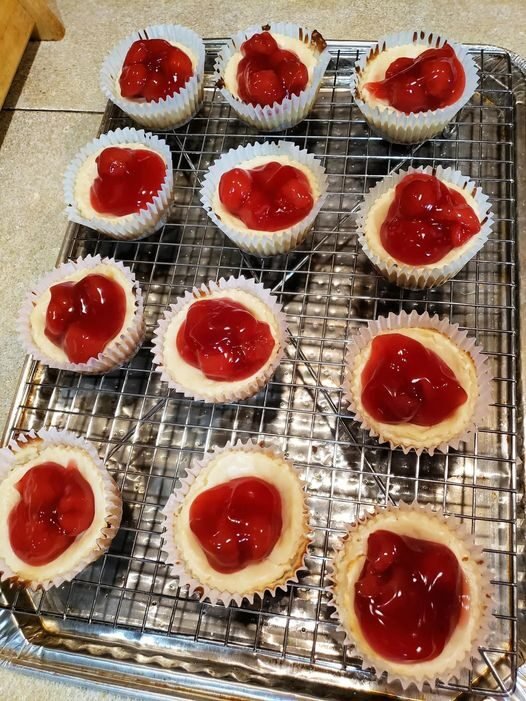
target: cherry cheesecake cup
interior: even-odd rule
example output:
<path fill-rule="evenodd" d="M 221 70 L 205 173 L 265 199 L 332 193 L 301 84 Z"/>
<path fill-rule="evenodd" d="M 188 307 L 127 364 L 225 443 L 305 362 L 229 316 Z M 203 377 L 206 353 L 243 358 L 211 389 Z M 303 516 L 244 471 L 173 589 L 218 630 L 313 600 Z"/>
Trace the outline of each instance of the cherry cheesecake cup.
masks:
<path fill-rule="evenodd" d="M 338 623 L 338 631 L 345 646 L 353 646 L 353 653 L 362 659 L 362 669 L 374 668 L 378 679 L 387 672 L 387 683 L 399 682 L 404 689 L 414 685 L 421 691 L 427 685 L 434 689 L 438 680 L 444 683 L 460 679 L 483 660 L 480 648 L 490 643 L 492 603 L 495 593 L 491 584 L 491 574 L 483 551 L 475 542 L 465 523 L 453 516 L 447 516 L 429 506 L 415 502 L 408 504 L 403 502 L 368 512 L 349 525 L 333 552 L 328 579 L 332 582 L 328 589 L 335 612 L 332 616 Z M 395 609 L 402 604 L 384 598 L 381 587 L 388 591 L 400 577 L 405 586 L 414 587 L 413 596 L 419 588 L 424 600 L 409 598 L 406 602 L 412 609 L 404 617 L 400 632 L 395 625 L 386 624 L 385 637 L 379 642 L 365 632 L 363 623 L 379 609 L 386 618 L 394 614 L 394 621 L 402 612 Z M 402 647 L 408 659 L 401 659 L 402 641 L 394 642 L 395 659 L 386 653 L 386 644 L 393 646 L 392 635 L 409 633 L 416 617 L 429 635 L 432 619 L 437 627 L 432 634 L 441 636 L 442 651 L 438 652 L 437 638 L 433 641 L 435 648 L 429 658 L 422 654 L 420 659 L 410 659 L 405 639 Z M 419 606 L 428 607 L 432 598 L 437 598 L 443 609 L 439 614 L 431 611 L 411 613 Z M 457 619 L 448 631 L 443 623 L 447 616 Z M 369 598 L 374 602 L 364 613 L 363 605 Z M 379 547 L 384 553 L 375 561 Z M 409 554 L 409 561 L 403 562 L 403 557 Z M 398 591 L 404 593 L 398 580 Z M 403 571 L 395 572 L 399 566 Z"/>
<path fill-rule="evenodd" d="M 40 500 L 42 510 L 49 512 L 49 503 L 56 495 L 50 494 L 50 487 L 54 492 L 61 484 L 43 485 L 45 492 L 33 491 L 30 485 L 24 484 L 32 468 L 49 468 L 51 462 L 55 470 L 62 468 L 71 472 L 72 464 L 90 487 L 93 498 L 93 517 L 91 523 L 84 528 L 80 527 L 75 531 L 70 514 L 62 524 L 71 536 L 71 544 L 47 563 L 39 564 L 24 561 L 18 549 L 13 547 L 10 538 L 4 536 L 0 540 L 0 579 L 19 586 L 25 586 L 33 590 L 50 588 L 72 579 L 82 570 L 106 552 L 118 530 L 122 514 L 122 499 L 116 484 L 108 472 L 93 445 L 69 431 L 53 429 L 42 429 L 36 433 L 32 430 L 26 435 L 20 435 L 17 440 L 11 440 L 7 447 L 0 449 L 0 526 L 6 534 L 14 529 L 9 525 L 14 512 L 24 499 L 28 502 L 27 508 L 31 510 L 31 501 Z M 70 506 L 61 501 L 57 508 L 71 512 Z M 42 555 L 42 551 L 35 542 L 33 555 Z M 57 513 L 53 513 L 49 518 L 54 519 Z M 41 510 L 39 518 L 43 518 Z"/>
<path fill-rule="evenodd" d="M 128 127 L 109 132 L 94 139 L 81 149 L 67 168 L 64 178 L 64 194 L 67 216 L 69 220 L 98 231 L 113 239 L 130 241 L 139 239 L 152 234 L 165 224 L 170 210 L 173 191 L 173 171 L 171 150 L 165 141 L 150 133 Z M 114 149 L 126 149 L 125 154 L 142 151 L 158 156 L 164 164 L 165 173 L 156 175 L 151 196 L 142 200 L 140 206 L 130 206 L 129 213 L 124 214 L 98 211 L 94 208 L 93 193 L 94 182 L 106 178 L 107 187 L 121 187 L 121 176 L 115 170 L 115 165 L 109 162 L 108 173 L 102 170 L 101 154 L 118 154 Z M 155 160 L 155 169 L 162 167 L 162 162 Z M 137 176 L 140 177 L 140 166 L 137 164 Z M 125 186 L 129 191 L 128 181 L 123 181 Z"/>
<path fill-rule="evenodd" d="M 416 144 L 436 136 L 442 132 L 470 99 L 477 89 L 479 80 L 477 67 L 467 48 L 436 33 L 412 30 L 388 35 L 380 38 L 375 46 L 358 60 L 350 82 L 351 92 L 356 103 L 372 130 L 388 141 L 401 144 Z M 464 83 L 452 103 L 436 109 L 404 112 L 383 101 L 377 99 L 367 91 L 366 84 L 384 80 L 386 72 L 392 62 L 403 57 L 414 58 L 427 49 L 441 49 L 446 44 L 450 46 L 464 73 Z"/>
<path fill-rule="evenodd" d="M 215 225 L 243 251 L 259 256 L 267 256 L 284 254 L 296 248 L 307 236 L 327 198 L 328 180 L 324 167 L 313 155 L 289 142 L 279 141 L 250 144 L 232 149 L 215 161 L 205 175 L 200 195 L 201 202 L 208 215 Z M 224 175 L 237 168 L 255 169 L 271 162 L 277 162 L 284 166 L 291 166 L 300 171 L 307 180 L 312 199 L 311 208 L 298 222 L 286 228 L 270 231 L 249 228 L 236 214 L 229 212 L 220 199 L 220 184 Z"/>
<path fill-rule="evenodd" d="M 154 368 L 171 388 L 188 398 L 213 403 L 228 403 L 248 398 L 260 391 L 271 379 L 283 358 L 288 336 L 286 317 L 276 299 L 262 284 L 240 276 L 207 283 L 188 291 L 167 309 L 154 332 L 152 352 Z M 210 305 L 203 312 L 203 318 L 193 319 L 191 333 L 198 338 L 197 343 L 213 344 L 191 352 L 196 356 L 188 358 L 187 344 L 188 316 L 191 309 L 193 316 L 201 311 L 194 306 L 204 301 Z M 257 362 L 250 363 L 247 371 L 239 375 L 230 373 L 229 364 L 240 363 L 244 370 L 243 359 L 253 361 L 257 354 Z M 219 338 L 221 348 L 212 346 Z M 226 354 L 230 355 L 225 362 L 219 357 Z M 210 308 L 211 301 L 216 308 Z M 225 347 L 225 333 L 228 341 Z"/>
<path fill-rule="evenodd" d="M 368 322 L 366 326 L 355 331 L 349 340 L 345 358 L 345 373 L 343 385 L 344 398 L 360 427 L 367 431 L 381 443 L 389 443 L 392 450 L 400 446 L 405 454 L 412 450 L 419 454 L 425 451 L 432 455 L 436 451 L 447 452 L 449 448 L 457 449 L 481 423 L 487 414 L 491 399 L 490 383 L 492 379 L 484 351 L 467 332 L 445 318 L 404 311 L 397 315 L 393 314 Z"/>
<path fill-rule="evenodd" d="M 493 218 L 489 199 L 475 183 L 459 171 L 448 168 L 426 166 L 417 168 L 412 167 L 387 176 L 370 189 L 357 212 L 358 238 L 364 252 L 374 266 L 389 282 L 408 289 L 424 289 L 442 285 L 455 275 L 482 249 L 492 232 Z M 408 264 L 396 258 L 388 252 L 382 242 L 381 231 L 397 193 L 397 187 L 406 177 L 416 175 L 435 178 L 449 189 L 461 195 L 465 202 L 473 211 L 479 223 L 479 231 L 471 235 L 468 240 L 453 247 L 439 260 L 433 263 L 420 263 Z M 430 215 L 425 210 L 411 223 L 425 222 Z M 414 196 L 421 197 L 421 193 L 415 192 Z"/>
<path fill-rule="evenodd" d="M 100 87 L 106 97 L 140 125 L 151 129 L 160 130 L 177 129 L 192 119 L 199 110 L 203 101 L 205 49 L 202 39 L 191 29 L 178 25 L 155 25 L 132 33 L 120 42 L 108 55 L 104 61 L 100 74 Z M 131 98 L 123 97 L 119 83 L 127 55 L 134 43 L 143 40 L 154 40 L 161 39 L 183 51 L 191 62 L 193 72 L 184 85 L 174 93 L 156 101 L 142 98 Z"/>
<path fill-rule="evenodd" d="M 215 65 L 216 84 L 223 96 L 239 119 L 261 131 L 279 131 L 295 126 L 305 118 L 314 106 L 323 78 L 331 57 L 325 41 L 320 33 L 292 23 L 273 22 L 265 25 L 255 25 L 234 35 L 219 53 Z M 283 48 L 298 54 L 300 59 L 307 63 L 308 77 L 306 86 L 297 94 L 293 94 L 271 104 L 253 104 L 243 101 L 239 95 L 236 72 L 243 44 L 254 36 L 263 32 L 269 32 L 280 40 Z"/>
<path fill-rule="evenodd" d="M 83 258 L 64 263 L 43 276 L 32 288 L 22 305 L 17 322 L 19 340 L 26 352 L 39 362 L 52 368 L 86 374 L 103 374 L 121 366 L 135 356 L 142 343 L 145 333 L 142 292 L 132 271 L 120 262 L 113 259 L 89 255 Z M 48 329 L 49 324 L 57 321 L 47 317 L 55 312 L 49 309 L 52 297 L 52 288 L 63 283 L 76 284 L 92 276 L 102 276 L 110 283 L 121 290 L 116 293 L 119 316 L 122 320 L 120 329 L 110 338 L 113 329 L 108 332 L 108 339 L 102 350 L 85 361 L 71 361 L 67 354 L 65 336 L 71 326 L 78 322 L 77 318 L 66 319 L 63 333 L 53 341 Z M 106 294 L 108 307 L 103 308 L 103 312 L 118 328 L 113 299 Z M 75 347 L 75 359 L 82 351 L 75 340 L 71 338 L 71 348 Z M 85 290 L 78 293 L 104 295 L 98 286 L 96 291 Z M 81 336 L 84 332 L 82 326 L 77 330 Z M 101 312 L 98 305 L 94 313 Z"/>
<path fill-rule="evenodd" d="M 244 443 L 238 441 L 213 450 L 192 465 L 168 500 L 163 510 L 164 519 L 163 550 L 172 575 L 178 578 L 180 587 L 188 587 L 189 594 L 196 593 L 201 601 L 207 600 L 214 604 L 222 603 L 226 606 L 232 602 L 239 606 L 245 599 L 253 604 L 255 596 L 274 595 L 279 591 L 286 591 L 288 583 L 297 583 L 300 571 L 305 569 L 305 558 L 311 535 L 302 482 L 296 469 L 282 454 L 251 441 Z M 245 544 L 221 563 L 216 562 L 223 558 L 218 542 L 225 535 L 221 529 L 221 495 L 209 493 L 226 487 L 244 490 L 238 482 L 246 478 L 265 481 L 265 485 L 245 485 L 245 490 L 237 493 L 239 513 L 233 515 L 242 528 Z M 225 500 L 225 508 L 236 508 L 236 493 L 231 491 L 230 499 Z M 215 529 L 214 543 L 209 543 L 208 527 Z M 275 498 L 269 507 L 268 484 Z M 197 504 L 196 499 L 213 498 L 212 502 Z M 279 496 L 280 505 L 276 514 L 276 492 Z M 252 513 L 260 525 L 250 522 Z M 265 542 L 257 542 L 256 530 Z M 230 540 L 235 542 L 236 534 L 232 532 Z M 262 512 L 263 496 L 267 505 Z"/>

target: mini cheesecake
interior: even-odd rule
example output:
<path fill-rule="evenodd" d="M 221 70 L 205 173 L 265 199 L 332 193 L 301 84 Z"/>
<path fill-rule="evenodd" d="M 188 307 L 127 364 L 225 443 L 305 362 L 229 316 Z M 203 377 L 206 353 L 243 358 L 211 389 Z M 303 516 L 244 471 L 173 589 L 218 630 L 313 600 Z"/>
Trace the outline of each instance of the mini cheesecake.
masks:
<path fill-rule="evenodd" d="M 239 400 L 253 395 L 265 385 L 273 374 L 282 356 L 285 340 L 285 322 L 279 306 L 262 285 L 243 279 L 230 278 L 188 293 L 171 307 L 155 332 L 153 352 L 156 368 L 171 387 L 193 398 L 216 403 Z"/>
<path fill-rule="evenodd" d="M 66 431 L 49 430 L 20 440 L 0 452 L 0 529 L 4 532 L 0 542 L 0 570 L 3 578 L 35 588 L 57 585 L 72 578 L 81 570 L 104 553 L 116 533 L 120 523 L 122 507 L 119 491 L 92 446 Z"/>
<path fill-rule="evenodd" d="M 183 481 L 183 486 L 171 496 L 164 511 L 166 520 L 165 549 L 168 554 L 167 559 L 183 582 L 200 591 L 202 597 L 228 604 L 231 599 L 240 603 L 244 596 L 252 600 L 255 594 L 262 595 L 267 590 L 273 593 L 277 587 L 285 588 L 289 580 L 297 580 L 296 573 L 302 566 L 309 539 L 307 514 L 302 486 L 295 470 L 281 455 L 252 444 L 228 446 L 206 457 Z"/>
<path fill-rule="evenodd" d="M 482 552 L 474 543 L 469 531 L 455 519 L 449 518 L 415 503 L 409 506 L 402 503 L 398 506 L 380 510 L 351 525 L 335 551 L 332 562 L 333 600 L 341 626 L 346 634 L 346 642 L 355 645 L 357 655 L 363 658 L 364 667 L 374 666 L 378 678 L 386 671 L 390 681 L 399 680 L 404 687 L 415 683 L 420 689 L 425 681 L 433 686 L 437 678 L 446 682 L 471 666 L 471 656 L 478 657 L 478 646 L 487 642 L 491 597 L 489 575 Z"/>
<path fill-rule="evenodd" d="M 127 361 L 137 352 L 144 335 L 144 326 L 142 296 L 132 273 L 123 265 L 111 259 L 87 256 L 87 258 L 63 264 L 43 278 L 34 288 L 22 308 L 18 323 L 21 340 L 27 351 L 40 361 L 51 367 L 88 373 L 98 373 L 107 372 Z"/>

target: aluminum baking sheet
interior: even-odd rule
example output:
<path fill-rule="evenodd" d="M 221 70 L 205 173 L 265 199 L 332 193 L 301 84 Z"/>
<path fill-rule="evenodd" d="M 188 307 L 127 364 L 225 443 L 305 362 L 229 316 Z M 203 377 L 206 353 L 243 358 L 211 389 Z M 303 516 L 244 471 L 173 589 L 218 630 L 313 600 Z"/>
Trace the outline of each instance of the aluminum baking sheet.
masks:
<path fill-rule="evenodd" d="M 391 145 L 372 135 L 350 96 L 348 84 L 353 65 L 370 43 L 331 42 L 332 59 L 315 107 L 307 120 L 280 135 L 265 136 L 238 122 L 213 85 L 212 66 L 221 40 L 207 41 L 205 104 L 187 126 L 164 135 L 174 152 L 175 197 L 168 223 L 157 234 L 137 243 L 117 243 L 77 225 L 69 226 L 59 260 L 91 253 L 112 256 L 130 266 L 143 287 L 148 334 L 142 349 L 128 365 L 103 377 L 84 377 L 27 361 L 4 439 L 41 426 L 67 428 L 93 441 L 120 486 L 125 503 L 122 526 L 108 553 L 69 583 L 43 594 L 3 589 L 0 637 L 0 658 L 19 666 L 132 691 L 142 698 L 167 695 L 176 698 L 333 698 L 370 693 L 396 695 L 402 691 L 377 679 L 338 641 L 326 593 L 328 557 L 345 524 L 373 505 L 417 498 L 464 520 L 487 553 L 496 586 L 491 647 L 483 651 L 488 665 L 439 690 L 444 699 L 460 693 L 502 697 L 512 692 L 520 660 L 518 621 L 520 565 L 517 535 L 518 497 L 523 487 L 518 469 L 523 433 L 520 382 L 520 298 L 519 233 L 525 237 L 523 164 L 526 156 L 525 79 L 519 59 L 496 47 L 474 46 L 470 50 L 481 71 L 481 88 L 442 137 L 412 148 Z M 262 440 L 286 453 L 303 473 L 314 535 L 304 576 L 284 593 L 241 607 L 204 604 L 179 585 L 163 562 L 161 508 L 186 467 L 213 446 L 248 437 Z M 412 309 L 445 315 L 468 330 L 484 348 L 495 378 L 487 420 L 460 450 L 443 455 L 406 455 L 379 445 L 352 422 L 342 401 L 343 356 L 350 331 L 381 315 Z M 151 366 L 151 333 L 166 306 L 192 286 L 233 274 L 255 277 L 275 292 L 283 303 L 293 336 L 286 357 L 269 385 L 250 400 L 219 407 L 191 401 L 169 392 Z M 456 167 L 479 183 L 491 199 L 495 218 L 494 233 L 482 251 L 451 281 L 436 290 L 414 293 L 393 287 L 375 273 L 356 241 L 356 210 L 364 193 L 381 178 L 403 166 L 440 165 Z M 266 260 L 244 255 L 208 220 L 198 201 L 201 179 L 211 163 L 229 148 L 279 136 L 319 156 L 329 173 L 329 196 L 311 234 L 296 252 Z M 117 108 L 108 105 L 100 131 L 131 124 Z"/>

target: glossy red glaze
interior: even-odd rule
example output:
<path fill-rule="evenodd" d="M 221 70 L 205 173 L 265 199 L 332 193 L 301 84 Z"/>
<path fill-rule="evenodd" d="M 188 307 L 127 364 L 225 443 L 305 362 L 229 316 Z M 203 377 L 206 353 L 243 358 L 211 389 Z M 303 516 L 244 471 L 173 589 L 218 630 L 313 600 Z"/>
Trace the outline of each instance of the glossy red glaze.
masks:
<path fill-rule="evenodd" d="M 193 74 L 193 69 L 191 60 L 185 52 L 179 48 L 171 45 L 168 41 L 161 39 L 145 39 L 135 41 L 129 49 L 124 61 L 119 83 L 122 96 L 129 99 L 143 99 L 147 102 L 156 102 L 178 93 L 182 89 Z"/>
<path fill-rule="evenodd" d="M 72 461 L 65 467 L 53 462 L 45 462 L 28 470 L 15 486 L 21 498 L 9 515 L 8 522 L 10 543 L 16 555 L 28 565 L 39 566 L 48 564 L 64 553 L 79 535 L 89 528 L 93 520 L 95 511 L 94 496 L 91 488 Z"/>
<path fill-rule="evenodd" d="M 290 165 L 283 165 L 274 161 L 252 169 L 235 168 L 223 174 L 219 184 L 219 197 L 228 212 L 237 217 L 250 229 L 270 232 L 289 228 L 305 218 L 313 208 L 314 200 L 309 181 L 302 171 Z"/>
<path fill-rule="evenodd" d="M 438 355 L 415 339 L 399 333 L 391 333 L 377 336 L 373 339 L 369 358 L 362 372 L 362 403 L 368 414 L 378 421 L 390 424 L 410 423 L 425 426 L 433 426 L 449 418 L 467 399 L 467 394 L 458 382 L 452 370 Z"/>
<path fill-rule="evenodd" d="M 394 108 L 407 114 L 439 109 L 452 104 L 460 98 L 465 87 L 465 72 L 453 49 L 448 43 L 442 47 L 427 50 L 414 59 L 402 57 L 392 62 L 388 68 L 384 80 L 366 83 L 364 87 L 377 98 L 385 100 Z"/>
<path fill-rule="evenodd" d="M 438 263 L 452 250 L 466 243 L 469 239 L 480 231 L 480 222 L 474 210 L 466 201 L 462 194 L 446 185 L 434 176 L 420 173 L 412 173 L 403 178 L 395 188 L 395 195 L 380 230 L 380 237 L 383 247 L 393 258 L 407 265 L 421 265 Z"/>
<path fill-rule="evenodd" d="M 241 46 L 243 57 L 239 63 L 237 70 L 238 92 L 239 96 L 242 101 L 250 104 L 263 106 L 281 102 L 292 95 L 298 95 L 307 85 L 309 77 L 307 68 L 295 53 L 287 50 L 280 49 L 276 41 L 269 31 L 264 31 L 246 40 Z"/>
<path fill-rule="evenodd" d="M 145 149 L 132 149 L 121 147 L 110 147 L 103 150 L 96 159 L 98 174 L 90 189 L 90 199 L 93 209 L 100 214 L 107 214 L 119 217 L 138 212 L 146 208 L 153 200 L 160 190 L 166 177 L 166 165 L 163 159 L 155 152 Z"/>
<path fill-rule="evenodd" d="M 126 297 L 123 288 L 117 283 L 104 275 L 96 274 L 89 274 L 77 282 L 67 282 L 56 284 L 50 288 L 51 298 L 47 308 L 45 334 L 56 346 L 62 347 L 71 363 L 83 363 L 98 355 L 123 327 L 126 311 Z"/>
<path fill-rule="evenodd" d="M 210 379 L 218 381 L 238 381 L 249 377 L 254 374 L 268 361 L 275 346 L 275 342 L 270 327 L 266 322 L 260 321 L 242 304 L 226 298 L 201 300 L 191 305 L 185 320 L 179 329 L 176 340 L 178 352 L 187 363 L 199 369 Z"/>
<path fill-rule="evenodd" d="M 434 660 L 443 650 L 460 621 L 464 606 L 465 584 L 463 573 L 455 555 L 447 546 L 429 541 L 400 535 L 384 530 L 378 530 L 368 537 L 366 562 L 355 585 L 354 608 L 363 634 L 375 652 L 390 661 L 408 663 Z"/>
<path fill-rule="evenodd" d="M 281 534 L 282 526 L 282 510 L 280 493 L 273 485 L 257 477 L 241 477 L 211 488 L 197 496 L 191 505 L 189 518 L 190 527 L 205 553 L 209 564 L 216 570 L 222 573 L 232 573 L 242 570 L 248 565 L 262 561 L 271 553 Z"/>

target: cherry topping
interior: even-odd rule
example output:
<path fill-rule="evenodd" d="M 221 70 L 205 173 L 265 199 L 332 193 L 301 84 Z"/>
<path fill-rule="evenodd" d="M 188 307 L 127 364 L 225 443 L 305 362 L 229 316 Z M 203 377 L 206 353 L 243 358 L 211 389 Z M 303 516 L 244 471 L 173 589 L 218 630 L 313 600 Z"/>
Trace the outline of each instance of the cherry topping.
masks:
<path fill-rule="evenodd" d="M 124 291 L 120 285 L 104 275 L 90 273 L 76 283 L 68 282 L 56 284 L 50 288 L 51 298 L 47 308 L 45 334 L 55 345 L 62 348 L 71 362 L 76 363 L 87 362 L 90 358 L 98 356 L 123 327 L 126 310 L 126 299 Z"/>
<path fill-rule="evenodd" d="M 270 162 L 264 165 L 248 170 L 237 167 L 223 174 L 219 184 L 219 196 L 222 203 L 229 212 L 242 220 L 249 229 L 263 231 L 277 231 L 293 226 L 308 215 L 314 204 L 313 194 L 307 177 L 301 170 L 289 165 L 283 165 L 277 162 Z"/>
<path fill-rule="evenodd" d="M 275 344 L 270 327 L 266 322 L 260 321 L 242 304 L 225 298 L 201 300 L 191 305 L 185 320 L 179 329 L 176 341 L 178 352 L 187 363 L 198 368 L 210 379 L 217 381 L 235 381 L 244 379 L 254 374 L 269 360 Z"/>
<path fill-rule="evenodd" d="M 211 488 L 198 495 L 191 505 L 189 517 L 190 527 L 204 551 L 210 565 L 218 572 L 229 573 L 240 571 L 250 564 L 259 562 L 269 556 L 281 534 L 282 526 L 282 509 L 280 493 L 273 485 L 257 477 L 241 477 Z"/>
<path fill-rule="evenodd" d="M 96 158 L 98 176 L 95 179 L 90 189 L 90 199 L 92 207 L 96 212 L 120 217 L 146 209 L 160 191 L 166 176 L 166 165 L 163 159 L 155 152 L 145 149 L 133 149 L 122 147 L 107 147 Z"/>
<path fill-rule="evenodd" d="M 381 242 L 387 252 L 397 260 L 409 265 L 417 265 L 432 264 L 440 261 L 453 249 L 462 245 L 480 231 L 480 222 L 474 210 L 466 201 L 461 193 L 451 188 L 433 176 L 420 173 L 413 173 L 408 175 L 396 186 L 395 195 L 380 230 Z"/>
<path fill-rule="evenodd" d="M 455 555 L 447 546 L 429 541 L 400 535 L 384 530 L 378 530 L 368 536 L 366 561 L 355 585 L 354 609 L 364 636 L 373 649 L 384 658 L 395 662 L 410 663 L 435 659 L 443 650 L 459 623 L 464 605 L 465 585 L 463 573 Z"/>
<path fill-rule="evenodd" d="M 47 564 L 61 555 L 74 541 L 76 537 L 88 529 L 93 520 L 95 509 L 93 491 L 73 462 L 64 467 L 54 462 L 45 462 L 28 470 L 15 486 L 21 498 L 9 514 L 8 521 L 10 543 L 16 555 L 28 565 L 39 566 Z"/>
<path fill-rule="evenodd" d="M 407 114 L 439 109 L 452 104 L 460 98 L 465 86 L 465 72 L 452 47 L 446 43 L 443 47 L 427 50 L 415 58 L 401 57 L 392 62 L 386 72 L 384 80 L 366 83 L 364 87 L 377 98 L 385 100 L 394 108 Z"/>
<path fill-rule="evenodd" d="M 238 92 L 242 101 L 254 105 L 271 105 L 282 102 L 284 98 L 299 94 L 307 85 L 309 77 L 307 68 L 301 61 L 298 56 L 291 51 L 280 49 L 274 37 L 266 30 L 246 40 L 241 46 L 242 58 L 237 69 Z"/>
<path fill-rule="evenodd" d="M 369 358 L 362 372 L 362 403 L 368 414 L 378 421 L 390 424 L 410 423 L 425 426 L 433 426 L 449 418 L 467 399 L 467 394 L 448 365 L 434 352 L 416 340 L 400 333 L 390 333 L 377 336 L 373 339 Z"/>
<path fill-rule="evenodd" d="M 119 83 L 122 96 L 129 99 L 135 99 L 142 98 L 148 102 L 156 102 L 180 92 L 193 73 L 192 62 L 186 53 L 179 48 L 162 39 L 136 40 L 129 49 L 124 61 Z"/>

